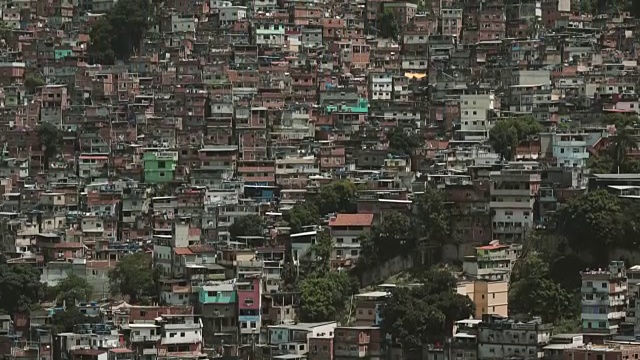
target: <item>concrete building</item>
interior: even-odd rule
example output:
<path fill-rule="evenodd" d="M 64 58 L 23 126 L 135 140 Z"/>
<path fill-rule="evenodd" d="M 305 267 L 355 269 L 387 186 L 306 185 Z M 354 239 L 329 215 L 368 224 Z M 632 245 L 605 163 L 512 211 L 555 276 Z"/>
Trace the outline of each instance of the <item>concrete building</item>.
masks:
<path fill-rule="evenodd" d="M 457 284 L 457 293 L 468 296 L 475 304 L 475 310 L 474 319 L 481 319 L 484 314 L 491 314 L 508 317 L 508 281 L 503 280 L 497 281 L 473 280 L 471 281 L 462 281 Z"/>
<path fill-rule="evenodd" d="M 595 345 L 589 344 L 565 350 L 563 360 L 574 360 L 581 359 L 590 360 L 594 359 L 603 360 L 632 359 L 638 358 L 640 355 L 640 345 L 635 344 L 631 345 L 623 344 L 610 343 L 603 345 Z"/>
<path fill-rule="evenodd" d="M 582 301 L 581 299 L 582 309 L 581 317 L 582 323 L 582 329 L 585 334 L 610 335 L 617 333 L 620 325 L 625 319 L 628 301 L 628 281 L 625 266 L 623 261 L 612 261 L 607 269 L 589 270 L 581 272 L 582 282 L 581 289 Z"/>
<path fill-rule="evenodd" d="M 517 162 L 519 163 L 510 162 L 507 167 L 499 171 L 490 172 L 491 185 L 490 192 L 491 197 L 490 208 L 493 213 L 493 235 L 494 239 L 510 241 L 522 240 L 533 226 L 534 222 L 534 214 L 535 196 L 537 195 L 541 180 L 538 162 Z"/>
<path fill-rule="evenodd" d="M 374 291 L 355 295 L 355 326 L 380 326 L 382 321 L 381 313 L 383 305 L 389 295 L 388 291 Z"/>
<path fill-rule="evenodd" d="M 488 133 L 490 129 L 490 115 L 495 107 L 495 94 L 480 94 L 466 95 L 460 95 L 460 129 L 458 132 L 464 140 L 475 140 L 488 138 Z"/>
<path fill-rule="evenodd" d="M 517 244 L 509 245 L 504 245 L 494 240 L 489 245 L 476 247 L 476 255 L 465 257 L 463 263 L 463 273 L 470 278 L 488 281 L 509 281 L 511 272 L 518 256 L 522 249 L 522 245 Z"/>
<path fill-rule="evenodd" d="M 335 327 L 334 344 L 333 348 L 334 350 L 333 356 L 334 360 L 348 360 L 356 358 L 369 358 L 374 359 L 379 358 L 384 355 L 382 348 L 383 339 L 380 327 L 368 326 L 357 326 L 353 327 Z"/>
<path fill-rule="evenodd" d="M 337 214 L 337 216 L 330 219 L 329 223 L 330 233 L 333 249 L 331 259 L 332 263 L 340 263 L 345 260 L 350 260 L 354 261 L 358 258 L 361 244 L 359 242 L 360 237 L 370 231 L 374 218 L 373 214 Z"/>
<path fill-rule="evenodd" d="M 544 133 L 540 135 L 541 151 L 547 159 L 549 163 L 559 167 L 572 167 L 585 168 L 589 156 L 587 149 L 587 134 L 583 133 Z"/>
<path fill-rule="evenodd" d="M 235 340 L 237 336 L 237 296 L 234 285 L 232 281 L 228 281 L 202 286 L 198 295 L 198 302 L 196 307 L 202 317 L 203 325 L 204 344 L 208 346 L 216 345 Z"/>
<path fill-rule="evenodd" d="M 545 356 L 543 348 L 549 343 L 553 328 L 552 324 L 544 324 L 538 319 L 533 320 L 525 323 L 519 322 L 506 318 L 494 315 L 487 314 L 482 317 L 482 322 L 478 324 L 478 360 L 503 359 L 515 357 L 529 359 L 541 359 Z"/>
<path fill-rule="evenodd" d="M 324 322 L 322 323 L 301 323 L 289 325 L 276 325 L 268 326 L 268 344 L 277 349 L 273 351 L 273 355 L 287 355 L 306 356 L 309 352 L 309 339 L 320 337 L 333 338 L 337 323 L 335 322 Z"/>
<path fill-rule="evenodd" d="M 544 358 L 547 360 L 564 360 L 564 355 L 566 350 L 579 347 L 584 345 L 583 336 L 582 334 L 558 334 L 552 336 L 548 345 L 544 347 Z"/>

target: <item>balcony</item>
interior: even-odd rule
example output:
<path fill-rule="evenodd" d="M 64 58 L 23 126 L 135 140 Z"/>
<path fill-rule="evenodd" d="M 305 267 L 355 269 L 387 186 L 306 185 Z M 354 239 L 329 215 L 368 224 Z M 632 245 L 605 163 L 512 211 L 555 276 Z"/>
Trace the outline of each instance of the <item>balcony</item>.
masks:
<path fill-rule="evenodd" d="M 162 337 L 159 335 L 132 335 L 131 338 L 131 342 L 157 342 Z"/>
<path fill-rule="evenodd" d="M 143 355 L 147 356 L 149 355 L 153 355 L 153 356 L 157 355 L 157 351 L 158 352 L 156 348 L 151 348 L 153 349 L 143 349 Z"/>

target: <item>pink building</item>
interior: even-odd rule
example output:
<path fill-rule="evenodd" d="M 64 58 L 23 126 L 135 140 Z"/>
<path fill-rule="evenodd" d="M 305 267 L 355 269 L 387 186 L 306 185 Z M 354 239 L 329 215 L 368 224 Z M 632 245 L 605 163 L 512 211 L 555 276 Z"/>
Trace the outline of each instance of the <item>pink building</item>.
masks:
<path fill-rule="evenodd" d="M 261 299 L 262 291 L 261 280 L 259 276 L 252 278 L 246 278 L 238 281 L 236 287 L 238 302 L 238 323 L 240 327 L 240 334 L 242 343 L 250 343 L 253 336 L 256 342 L 260 333 L 261 323 Z M 238 267 L 243 266 L 239 262 Z"/>

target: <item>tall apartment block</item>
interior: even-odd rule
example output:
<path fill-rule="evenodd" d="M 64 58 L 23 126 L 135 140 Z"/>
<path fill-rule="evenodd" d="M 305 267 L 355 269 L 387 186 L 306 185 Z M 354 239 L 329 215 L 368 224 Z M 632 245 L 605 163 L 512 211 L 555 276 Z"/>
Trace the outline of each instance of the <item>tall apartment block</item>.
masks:
<path fill-rule="evenodd" d="M 582 298 L 581 302 L 582 308 L 581 318 L 582 322 L 582 329 L 585 334 L 585 342 L 600 343 L 612 335 L 618 333 L 621 323 L 625 320 L 628 298 L 628 282 L 624 261 L 612 261 L 607 269 L 589 270 L 581 272 L 582 281 L 581 288 Z"/>

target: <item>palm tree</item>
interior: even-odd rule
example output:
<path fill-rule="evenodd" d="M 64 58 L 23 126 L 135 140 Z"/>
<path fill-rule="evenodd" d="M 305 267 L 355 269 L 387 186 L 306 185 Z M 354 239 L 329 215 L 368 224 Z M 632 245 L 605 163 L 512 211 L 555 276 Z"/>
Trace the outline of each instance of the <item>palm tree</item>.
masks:
<path fill-rule="evenodd" d="M 611 149 L 613 153 L 612 152 L 612 157 L 614 161 L 614 170 L 617 169 L 625 162 L 627 153 L 629 150 L 637 147 L 637 143 L 632 133 L 631 128 L 625 127 L 616 128 L 616 134 L 613 138 Z"/>

